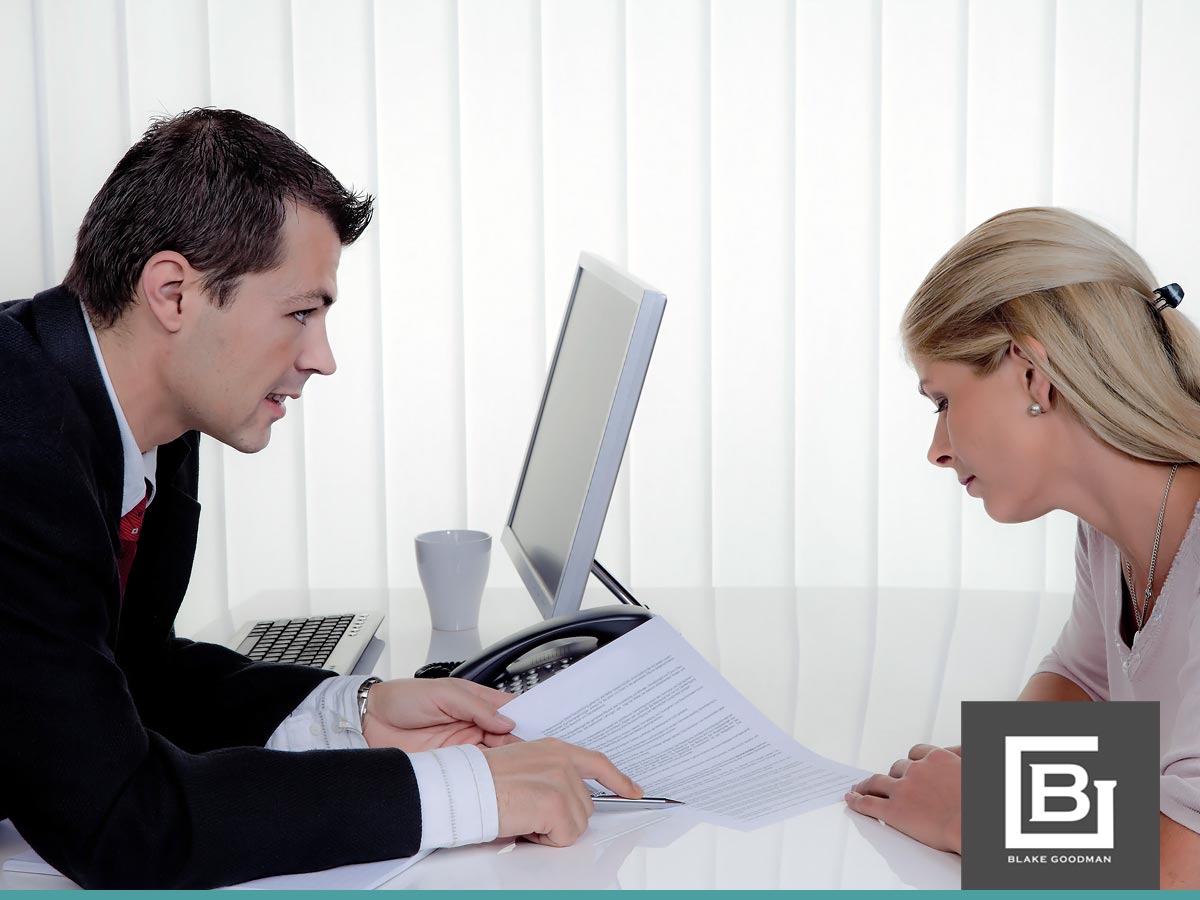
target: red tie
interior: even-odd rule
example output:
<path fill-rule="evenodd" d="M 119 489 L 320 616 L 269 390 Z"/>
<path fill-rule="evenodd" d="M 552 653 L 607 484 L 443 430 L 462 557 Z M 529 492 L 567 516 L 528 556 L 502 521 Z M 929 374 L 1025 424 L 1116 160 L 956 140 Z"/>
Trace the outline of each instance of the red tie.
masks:
<path fill-rule="evenodd" d="M 118 560 L 118 566 L 122 600 L 124 595 L 127 580 L 136 554 L 137 547 L 147 506 L 148 490 L 146 496 L 134 507 L 121 518 L 119 525 L 119 534 L 120 546 Z"/>

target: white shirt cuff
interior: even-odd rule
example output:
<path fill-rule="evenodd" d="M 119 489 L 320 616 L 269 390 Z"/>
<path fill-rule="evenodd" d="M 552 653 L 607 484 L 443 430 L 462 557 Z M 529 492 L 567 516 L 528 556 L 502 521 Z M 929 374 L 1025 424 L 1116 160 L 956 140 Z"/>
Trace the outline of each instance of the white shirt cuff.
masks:
<path fill-rule="evenodd" d="M 421 805 L 422 827 L 420 851 L 492 841 L 498 836 L 498 810 L 496 793 L 490 769 L 481 750 L 474 745 L 456 745 L 408 755 L 416 776 Z"/>
<path fill-rule="evenodd" d="M 420 851 L 492 841 L 498 836 L 498 804 L 491 772 L 482 751 L 473 745 L 457 745 L 408 755 L 414 770 L 421 806 L 422 832 Z M 358 710 L 357 691 L 366 679 L 360 675 L 328 678 L 321 682 L 295 710 L 280 724 L 265 745 L 267 749 L 290 751 L 321 749 L 366 749 L 368 745 L 363 735 Z"/>
<path fill-rule="evenodd" d="M 322 681 L 277 728 L 265 744 L 266 749 L 289 751 L 300 751 L 318 749 L 365 749 L 368 745 L 362 734 L 361 721 L 358 711 L 357 691 L 366 679 L 363 675 L 329 677 Z"/>

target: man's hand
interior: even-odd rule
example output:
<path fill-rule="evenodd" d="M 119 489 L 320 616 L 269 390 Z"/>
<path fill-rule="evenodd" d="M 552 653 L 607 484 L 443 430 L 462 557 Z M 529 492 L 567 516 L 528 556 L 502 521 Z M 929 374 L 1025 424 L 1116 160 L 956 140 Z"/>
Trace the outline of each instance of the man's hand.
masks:
<path fill-rule="evenodd" d="M 509 733 L 514 726 L 513 721 L 497 711 L 499 707 L 513 699 L 511 695 L 458 678 L 402 679 L 375 684 L 370 690 L 362 732 L 370 748 L 394 747 L 411 753 L 458 744 L 470 744 L 493 747 L 518 741 Z"/>
<path fill-rule="evenodd" d="M 642 797 L 642 789 L 627 776 L 620 772 L 604 754 L 549 738 L 484 750 L 484 754 L 491 770 L 497 795 L 500 837 L 522 836 L 533 842 L 562 847 L 571 844 L 585 831 L 594 804 L 582 779 L 593 778 L 620 796 L 636 799 Z"/>
<path fill-rule="evenodd" d="M 896 761 L 887 774 L 874 775 L 857 784 L 845 797 L 847 805 L 854 811 L 873 817 L 935 849 L 961 853 L 961 747 L 940 748 L 927 744 L 919 744 L 910 749 L 908 758 Z"/>

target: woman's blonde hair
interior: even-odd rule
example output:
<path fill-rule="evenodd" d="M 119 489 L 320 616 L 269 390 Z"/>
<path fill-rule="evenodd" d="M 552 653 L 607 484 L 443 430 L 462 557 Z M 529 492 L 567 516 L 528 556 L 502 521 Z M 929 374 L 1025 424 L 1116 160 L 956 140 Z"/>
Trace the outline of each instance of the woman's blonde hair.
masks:
<path fill-rule="evenodd" d="M 1175 309 L 1153 310 L 1153 274 L 1139 255 L 1111 232 L 1076 214 L 1057 208 L 1022 208 L 1001 213 L 973 229 L 937 262 L 907 305 L 900 328 L 906 356 L 970 364 L 982 375 L 996 370 L 1014 341 L 1046 376 L 1067 408 L 1105 442 L 1137 458 L 1163 462 L 1200 462 L 1200 330 Z M 1045 355 L 1032 353 L 1022 340 L 1034 337 L 1045 349 Z"/>

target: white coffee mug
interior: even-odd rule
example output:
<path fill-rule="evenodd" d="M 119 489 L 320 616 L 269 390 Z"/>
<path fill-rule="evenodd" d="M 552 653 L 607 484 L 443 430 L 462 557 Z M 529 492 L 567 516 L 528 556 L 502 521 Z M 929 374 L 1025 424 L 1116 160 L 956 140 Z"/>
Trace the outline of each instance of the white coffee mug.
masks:
<path fill-rule="evenodd" d="M 444 631 L 461 631 L 477 627 L 482 596 L 486 584 L 490 558 L 491 536 L 485 532 L 470 530 L 439 530 L 416 535 L 415 546 L 418 572 L 426 597 L 433 629 Z"/>

